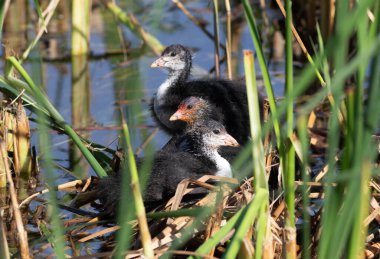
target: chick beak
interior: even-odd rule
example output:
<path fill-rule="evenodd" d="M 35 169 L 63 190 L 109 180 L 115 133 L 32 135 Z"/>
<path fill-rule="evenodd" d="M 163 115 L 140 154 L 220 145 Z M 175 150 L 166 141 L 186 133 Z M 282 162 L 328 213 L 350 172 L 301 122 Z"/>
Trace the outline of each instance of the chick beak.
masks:
<path fill-rule="evenodd" d="M 226 133 L 224 140 L 224 145 L 227 146 L 237 147 L 240 146 L 239 144 L 231 135 L 227 134 Z"/>
<path fill-rule="evenodd" d="M 151 64 L 151 68 L 156 68 L 165 67 L 165 63 L 167 63 L 161 58 L 163 57 L 160 57 Z"/>
<path fill-rule="evenodd" d="M 171 121 L 181 120 L 183 116 L 181 111 L 177 110 L 179 111 L 177 111 L 168 119 Z"/>

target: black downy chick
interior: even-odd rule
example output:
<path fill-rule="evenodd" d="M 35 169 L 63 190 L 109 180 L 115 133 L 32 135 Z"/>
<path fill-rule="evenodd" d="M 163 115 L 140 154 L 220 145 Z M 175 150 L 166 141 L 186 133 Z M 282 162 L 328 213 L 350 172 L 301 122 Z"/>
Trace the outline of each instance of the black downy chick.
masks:
<path fill-rule="evenodd" d="M 187 178 L 196 179 L 208 174 L 226 177 L 232 177 L 230 163 L 218 154 L 218 148 L 222 146 L 239 146 L 238 142 L 231 136 L 226 131 L 222 124 L 216 121 L 208 121 L 207 123 L 191 129 L 191 131 L 186 133 L 189 138 L 182 150 L 177 152 L 169 152 L 165 150 L 159 151 L 155 156 L 150 177 L 149 177 L 144 197 L 144 203 L 148 209 L 160 202 L 174 195 L 177 186 L 182 180 Z M 100 180 L 97 189 L 98 196 L 102 210 L 101 215 L 109 217 L 115 217 L 121 193 L 121 175 L 119 173 L 114 176 L 106 177 Z"/>
<path fill-rule="evenodd" d="M 181 135 L 184 131 L 185 127 L 185 123 L 178 121 L 170 121 L 169 119 L 177 109 L 182 100 L 191 96 L 201 97 L 211 103 L 213 111 L 209 114 L 215 115 L 214 119 L 223 123 L 228 131 L 240 144 L 244 144 L 248 139 L 250 134 L 249 125 L 248 105 L 245 84 L 235 81 L 220 79 L 188 80 L 192 65 L 192 57 L 190 51 L 182 45 L 176 44 L 168 47 L 164 50 L 161 56 L 150 67 L 157 67 L 166 69 L 169 73 L 168 78 L 160 85 L 154 98 L 153 97 L 151 108 L 153 117 L 161 128 L 168 133 L 174 135 Z"/>

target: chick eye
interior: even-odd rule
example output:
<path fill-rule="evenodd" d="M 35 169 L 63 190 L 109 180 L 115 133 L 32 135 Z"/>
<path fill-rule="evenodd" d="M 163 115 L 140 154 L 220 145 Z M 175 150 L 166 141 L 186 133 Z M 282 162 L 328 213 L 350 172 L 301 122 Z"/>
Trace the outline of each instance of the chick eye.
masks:
<path fill-rule="evenodd" d="M 213 133 L 216 134 L 220 134 L 220 130 L 213 130 Z"/>
<path fill-rule="evenodd" d="M 187 108 L 188 109 L 192 109 L 194 107 L 192 105 L 188 105 Z"/>
<path fill-rule="evenodd" d="M 171 52 L 170 55 L 172 57 L 176 56 L 176 53 L 175 52 Z"/>

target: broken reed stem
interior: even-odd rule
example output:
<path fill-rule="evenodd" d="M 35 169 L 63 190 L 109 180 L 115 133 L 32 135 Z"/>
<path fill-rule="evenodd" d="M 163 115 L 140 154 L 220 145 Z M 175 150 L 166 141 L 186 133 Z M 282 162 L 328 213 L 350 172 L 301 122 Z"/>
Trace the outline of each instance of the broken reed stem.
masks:
<path fill-rule="evenodd" d="M 63 190 L 69 188 L 75 187 L 75 186 L 84 184 L 88 179 L 84 180 L 76 180 L 61 184 L 56 187 L 57 190 Z M 45 188 L 47 189 L 44 189 L 31 195 L 25 199 L 19 204 L 19 208 L 20 208 L 25 205 L 26 205 L 31 202 L 34 198 L 38 196 L 49 192 L 49 189 Z"/>
<path fill-rule="evenodd" d="M 211 32 L 206 29 L 206 25 L 191 14 L 181 2 L 177 0 L 172 0 L 172 1 L 187 17 L 197 26 L 213 41 L 215 41 L 214 37 Z M 221 49 L 226 50 L 226 46 L 220 43 L 218 43 Z"/>
<path fill-rule="evenodd" d="M 24 228 L 23 222 L 17 199 L 17 196 L 11 173 L 9 169 L 8 158 L 4 141 L 0 141 L 0 154 L 3 161 L 4 169 L 6 173 L 9 185 L 9 191 L 13 210 L 14 214 L 14 218 L 16 223 L 16 227 L 18 232 L 20 255 L 22 259 L 30 259 L 28 242 L 27 233 Z"/>

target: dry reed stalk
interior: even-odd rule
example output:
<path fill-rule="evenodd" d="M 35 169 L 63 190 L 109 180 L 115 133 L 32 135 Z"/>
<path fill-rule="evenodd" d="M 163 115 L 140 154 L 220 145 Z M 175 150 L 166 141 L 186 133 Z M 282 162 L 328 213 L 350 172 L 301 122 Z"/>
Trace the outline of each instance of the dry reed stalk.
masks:
<path fill-rule="evenodd" d="M 368 227 L 368 225 L 380 215 L 380 207 L 376 208 L 378 209 L 373 210 L 369 216 L 368 215 L 366 219 L 365 217 L 364 224 L 362 224 L 366 227 Z"/>
<path fill-rule="evenodd" d="M 15 119 L 14 115 L 7 109 L 5 109 L 4 108 L 3 113 L 4 128 L 2 129 L 5 142 L 7 151 L 13 152 L 14 145 L 13 144 L 14 142 L 13 137 L 14 139 L 14 134 L 13 134 L 15 130 L 13 127 L 15 123 L 13 122 Z"/>
<path fill-rule="evenodd" d="M 217 207 L 215 211 L 211 216 L 209 220 L 209 222 L 206 229 L 205 239 L 204 243 L 216 233 L 219 231 L 223 217 L 223 213 L 227 203 L 231 191 L 229 187 L 225 185 L 221 187 L 221 192 L 218 192 L 218 196 L 222 196 L 221 197 L 217 197 L 217 200 L 222 200 L 222 202 L 221 203 L 216 205 Z M 215 251 L 215 247 L 214 247 L 209 251 L 208 256 L 213 256 Z"/>
<path fill-rule="evenodd" d="M 238 259 L 253 258 L 254 258 L 255 251 L 254 247 L 252 243 L 251 237 L 248 232 L 247 234 L 243 240 L 239 251 L 237 257 Z"/>
<path fill-rule="evenodd" d="M 314 66 L 314 63 L 311 57 L 297 31 L 292 22 L 291 25 L 291 29 L 294 36 L 299 45 L 300 45 L 301 49 L 305 56 L 312 65 Z M 319 71 L 315 68 L 316 72 L 316 74 L 322 86 L 325 86 L 326 84 L 324 80 Z M 276 0 L 276 2 L 278 5 L 284 17 L 286 17 L 286 13 L 283 5 L 280 0 Z M 332 102 L 333 102 L 332 96 L 330 94 L 329 101 Z"/>
<path fill-rule="evenodd" d="M 323 38 L 327 39 L 331 34 L 333 31 L 334 22 L 335 14 L 335 0 L 325 0 L 321 1 L 321 29 Z"/>
<path fill-rule="evenodd" d="M 118 226 L 112 226 L 114 227 L 107 228 L 92 234 L 82 238 L 77 241 L 83 243 L 90 240 L 101 236 L 118 230 L 121 228 Z"/>
<path fill-rule="evenodd" d="M 296 239 L 296 232 L 295 228 L 291 227 L 286 227 L 283 229 L 283 233 L 285 244 L 286 253 L 288 257 L 286 258 L 296 258 L 296 252 L 297 248 Z"/>
<path fill-rule="evenodd" d="M 15 220 L 18 233 L 20 251 L 20 255 L 22 259 L 30 259 L 27 232 L 25 231 L 20 210 L 18 205 L 17 196 L 15 188 L 9 167 L 7 153 L 4 141 L 0 141 L 0 152 L 1 158 L 5 167 L 4 169 L 6 173 L 9 185 L 9 191 Z"/>
<path fill-rule="evenodd" d="M 136 155 L 139 155 L 144 149 L 154 138 L 159 131 L 159 128 L 155 128 L 153 131 L 147 138 L 137 149 L 135 152 Z"/>
<path fill-rule="evenodd" d="M 63 190 L 69 188 L 75 187 L 76 185 L 80 185 L 86 182 L 86 180 L 75 180 L 73 181 L 58 185 L 57 188 L 59 190 Z M 45 189 L 31 195 L 25 199 L 20 203 L 19 208 L 20 208 L 25 205 L 26 205 L 31 202 L 34 198 L 38 196 L 49 192 L 49 189 Z"/>
<path fill-rule="evenodd" d="M 186 216 L 182 217 L 178 217 L 160 233 L 155 237 L 152 240 L 152 245 L 153 249 L 158 249 L 156 248 L 162 247 L 175 240 L 175 238 L 179 238 L 181 236 L 179 232 L 182 229 L 186 226 L 188 226 L 192 224 L 194 220 L 193 218 Z M 209 206 L 213 204 L 215 202 L 217 194 L 215 192 L 208 195 L 204 198 L 197 202 L 193 207 Z"/>
<path fill-rule="evenodd" d="M 21 60 L 20 58 L 20 63 L 27 58 L 31 50 L 38 42 L 44 32 L 47 32 L 47 26 L 50 21 L 59 2 L 59 0 L 51 0 L 49 4 L 46 9 L 42 12 L 42 16 L 44 17 L 44 24 L 41 19 L 40 21 L 39 19 L 39 27 L 38 32 L 36 36 L 22 55 Z"/>
<path fill-rule="evenodd" d="M 10 257 L 9 250 L 6 233 L 7 233 L 6 228 L 4 224 L 3 218 L 4 210 L 2 209 L 0 209 L 0 257 L 4 259 L 9 259 Z M 0 166 L 2 166 L 1 164 Z"/>
<path fill-rule="evenodd" d="M 272 214 L 272 217 L 276 220 L 277 220 L 284 210 L 285 208 L 285 201 L 283 200 L 282 199 L 281 203 L 280 203 Z"/>
<path fill-rule="evenodd" d="M 373 211 L 379 208 L 380 208 L 379 204 L 374 197 L 372 197 L 370 203 L 370 210 Z M 375 216 L 376 221 L 380 224 L 380 212 L 379 214 Z"/>
<path fill-rule="evenodd" d="M 215 73 L 216 77 L 220 77 L 220 60 L 219 41 L 219 19 L 218 14 L 219 16 L 218 7 L 218 0 L 213 0 L 213 15 L 214 35 L 214 43 L 215 53 L 214 57 L 215 63 Z"/>
<path fill-rule="evenodd" d="M 375 243 L 365 249 L 364 254 L 365 254 L 365 258 L 378 258 L 378 257 L 380 254 L 380 242 L 376 243 Z"/>
<path fill-rule="evenodd" d="M 226 15 L 227 21 L 226 19 L 227 35 L 226 43 L 227 69 L 227 78 L 231 80 L 232 78 L 232 72 L 231 53 L 232 40 L 231 25 L 231 11 L 230 2 L 229 0 L 225 0 Z"/>
<path fill-rule="evenodd" d="M 315 124 L 316 120 L 317 117 L 315 112 L 313 110 L 309 115 L 308 121 L 307 123 L 307 127 L 309 128 L 313 128 Z"/>
<path fill-rule="evenodd" d="M 30 130 L 29 121 L 24 108 L 20 100 L 17 105 L 16 115 L 15 136 L 14 140 L 16 141 L 16 145 L 14 147 L 14 151 L 18 150 L 17 151 L 17 156 L 13 159 L 17 159 L 19 164 L 18 165 L 19 171 L 16 171 L 16 173 L 19 172 L 21 176 L 25 179 L 29 178 L 31 171 L 30 143 Z"/>

